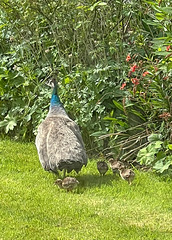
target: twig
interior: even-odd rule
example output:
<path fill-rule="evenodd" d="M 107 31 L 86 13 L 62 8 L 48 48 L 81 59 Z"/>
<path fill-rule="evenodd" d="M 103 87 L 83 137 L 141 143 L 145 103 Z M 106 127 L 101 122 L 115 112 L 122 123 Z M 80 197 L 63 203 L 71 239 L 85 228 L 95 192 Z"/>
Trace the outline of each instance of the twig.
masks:
<path fill-rule="evenodd" d="M 122 156 L 126 156 L 131 153 L 137 150 L 138 149 L 142 148 L 148 144 L 148 142 L 145 143 L 136 148 L 131 150 Z"/>
<path fill-rule="evenodd" d="M 126 134 L 122 134 L 128 132 L 129 131 L 137 128 L 145 125 L 149 123 L 146 123 L 148 122 L 141 124 L 130 128 L 120 132 L 116 133 L 112 133 L 100 136 L 99 139 L 103 139 L 109 137 L 117 135 L 123 135 L 121 134 L 125 135 Z"/>
<path fill-rule="evenodd" d="M 122 149 L 124 149 L 125 150 L 133 146 L 134 145 L 141 139 L 148 137 L 150 135 L 145 135 L 147 136 L 143 136 L 141 137 L 136 141 L 132 144 Z"/>

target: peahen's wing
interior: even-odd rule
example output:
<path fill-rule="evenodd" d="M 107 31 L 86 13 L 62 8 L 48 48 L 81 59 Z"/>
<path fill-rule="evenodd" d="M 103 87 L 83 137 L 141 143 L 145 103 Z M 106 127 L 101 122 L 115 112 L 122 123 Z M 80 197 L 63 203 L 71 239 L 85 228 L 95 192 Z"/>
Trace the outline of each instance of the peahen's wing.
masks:
<path fill-rule="evenodd" d="M 39 158 L 41 164 L 44 169 L 48 171 L 49 170 L 51 169 L 48 155 L 47 150 L 47 137 L 49 133 L 50 129 L 51 130 L 53 122 L 44 120 L 40 125 L 38 129 L 38 131 L 35 142 Z"/>
<path fill-rule="evenodd" d="M 87 155 L 86 155 L 84 143 L 81 135 L 80 130 L 78 126 L 75 122 L 70 119 L 66 121 L 66 123 L 69 129 L 72 131 L 79 143 L 81 148 L 84 150 L 83 153 L 83 161 L 85 162 L 83 162 L 86 167 L 87 163 Z"/>

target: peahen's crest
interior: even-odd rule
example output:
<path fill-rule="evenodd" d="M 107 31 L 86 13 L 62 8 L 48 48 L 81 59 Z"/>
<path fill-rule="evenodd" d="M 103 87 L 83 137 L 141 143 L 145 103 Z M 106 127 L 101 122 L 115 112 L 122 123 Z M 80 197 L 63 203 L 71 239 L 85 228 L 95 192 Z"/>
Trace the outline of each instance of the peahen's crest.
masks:
<path fill-rule="evenodd" d="M 50 103 L 50 108 L 48 114 L 46 118 L 40 125 L 38 129 L 38 133 L 36 137 L 36 145 L 40 161 L 42 166 L 45 170 L 50 171 L 56 172 L 59 170 L 64 170 L 64 175 L 67 170 L 68 173 L 74 170 L 78 173 L 81 169 L 83 165 L 87 166 L 87 158 L 81 134 L 78 126 L 73 120 L 69 118 L 58 95 L 57 86 L 55 79 L 54 82 L 54 86 L 52 95 Z"/>

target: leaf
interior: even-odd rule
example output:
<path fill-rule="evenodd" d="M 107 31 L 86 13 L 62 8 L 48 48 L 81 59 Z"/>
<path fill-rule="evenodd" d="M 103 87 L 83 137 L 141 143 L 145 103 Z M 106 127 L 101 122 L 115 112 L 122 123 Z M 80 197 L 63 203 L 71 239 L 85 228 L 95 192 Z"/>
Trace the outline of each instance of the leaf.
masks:
<path fill-rule="evenodd" d="M 97 2 L 90 7 L 89 10 L 92 11 L 98 6 L 104 6 L 108 4 L 105 2 L 101 2 L 99 1 Z"/>
<path fill-rule="evenodd" d="M 114 105 L 119 109 L 122 111 L 124 111 L 123 105 L 114 100 L 113 101 Z"/>
<path fill-rule="evenodd" d="M 164 20 L 165 16 L 163 13 L 156 13 L 156 18 L 159 20 Z"/>
<path fill-rule="evenodd" d="M 156 2 L 148 1 L 144 1 L 147 3 L 151 5 L 156 5 Z"/>
<path fill-rule="evenodd" d="M 168 144 L 168 147 L 171 151 L 172 149 L 172 144 Z"/>
<path fill-rule="evenodd" d="M 155 144 L 154 148 L 156 149 L 160 149 L 162 146 L 163 142 L 161 141 L 156 141 Z"/>
<path fill-rule="evenodd" d="M 6 126 L 8 121 L 6 120 L 2 121 L 0 123 L 0 128 Z"/>
<path fill-rule="evenodd" d="M 158 29 L 158 27 L 162 28 L 162 26 L 158 23 L 160 22 L 155 22 L 155 19 L 154 21 L 148 20 L 143 20 L 145 19 L 141 20 L 148 25 L 155 26 L 157 26 Z"/>
<path fill-rule="evenodd" d="M 152 134 L 148 137 L 148 141 L 151 142 L 157 141 L 162 139 L 162 135 L 160 134 Z"/>
<path fill-rule="evenodd" d="M 16 89 L 17 88 L 22 85 L 23 85 L 25 81 L 23 77 L 21 76 L 14 76 L 16 77 L 12 76 L 13 80 L 12 78 L 12 85 L 13 83 L 15 87 L 16 85 Z"/>
<path fill-rule="evenodd" d="M 15 120 L 13 119 L 14 120 L 10 120 L 7 125 L 6 128 L 5 132 L 7 133 L 10 131 L 8 130 L 13 130 L 14 128 L 17 124 Z"/>
<path fill-rule="evenodd" d="M 166 158 L 166 155 L 164 151 L 159 151 L 156 156 L 156 160 L 158 161 Z"/>
<path fill-rule="evenodd" d="M 142 149 L 138 152 L 137 157 L 138 162 L 142 163 L 140 164 L 145 164 L 149 165 L 154 161 L 154 157 L 155 153 L 154 151 L 150 151 L 149 153 L 148 148 L 149 147 L 146 147 Z"/>
<path fill-rule="evenodd" d="M 72 80 L 70 79 L 72 78 L 66 77 L 64 81 L 65 81 L 65 84 L 69 84 Z"/>
<path fill-rule="evenodd" d="M 96 132 L 95 132 L 91 134 L 90 135 L 90 136 L 99 137 L 108 133 L 105 131 L 98 131 Z"/>
<path fill-rule="evenodd" d="M 109 117 L 104 117 L 103 120 L 107 120 L 112 121 L 117 124 L 118 124 L 123 127 L 127 126 L 126 127 L 128 126 L 125 122 L 115 118 Z"/>
<path fill-rule="evenodd" d="M 164 13 L 168 14 L 172 14 L 172 7 L 163 7 L 161 8 Z"/>
<path fill-rule="evenodd" d="M 146 121 L 146 120 L 143 115 L 139 112 L 133 109 L 131 109 L 131 112 L 135 115 L 142 119 L 142 120 Z"/>
<path fill-rule="evenodd" d="M 163 173 L 165 170 L 169 170 L 168 169 L 171 164 L 171 162 L 169 161 L 164 164 L 163 159 L 161 160 L 156 162 L 154 166 L 153 167 L 156 171 L 157 169 L 157 172 Z"/>
<path fill-rule="evenodd" d="M 6 24 L 2 24 L 1 26 L 0 24 L 0 29 L 4 28 L 4 27 L 8 25 Z"/>

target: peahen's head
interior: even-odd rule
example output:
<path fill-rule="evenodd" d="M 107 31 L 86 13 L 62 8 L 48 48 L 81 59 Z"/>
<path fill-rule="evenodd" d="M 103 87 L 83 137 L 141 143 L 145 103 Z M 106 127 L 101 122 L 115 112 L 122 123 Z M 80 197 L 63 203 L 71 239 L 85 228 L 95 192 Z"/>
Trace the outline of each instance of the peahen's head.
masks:
<path fill-rule="evenodd" d="M 49 112 L 47 116 L 48 117 L 56 116 L 58 115 L 62 115 L 67 116 L 67 114 L 61 101 L 60 100 L 59 96 L 58 95 L 58 86 L 56 81 L 53 77 L 52 81 L 53 85 L 53 90 L 51 98 Z"/>

